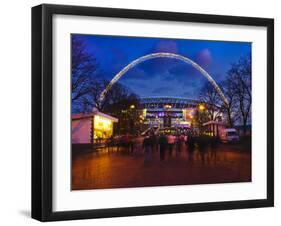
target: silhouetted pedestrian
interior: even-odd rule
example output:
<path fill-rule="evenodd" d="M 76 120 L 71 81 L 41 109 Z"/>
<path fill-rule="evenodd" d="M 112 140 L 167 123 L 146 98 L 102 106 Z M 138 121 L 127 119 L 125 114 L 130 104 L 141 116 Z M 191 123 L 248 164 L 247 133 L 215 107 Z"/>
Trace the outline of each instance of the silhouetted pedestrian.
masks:
<path fill-rule="evenodd" d="M 108 152 L 109 152 L 113 149 L 114 145 L 114 136 L 113 138 L 112 134 L 108 140 Z"/>
<path fill-rule="evenodd" d="M 157 151 L 158 147 L 157 148 L 158 144 L 158 138 L 154 131 L 151 131 L 150 136 L 152 144 L 152 151 Z"/>
<path fill-rule="evenodd" d="M 175 143 L 176 137 L 171 134 L 170 133 L 167 137 L 167 140 L 169 148 L 169 154 L 173 153 L 172 152 L 174 143 Z"/>
<path fill-rule="evenodd" d="M 187 139 L 186 141 L 186 145 L 188 145 L 189 149 L 189 151 L 193 151 L 195 146 L 195 140 L 193 136 L 191 135 L 193 134 L 190 134 Z"/>
<path fill-rule="evenodd" d="M 151 160 L 151 153 L 153 144 L 152 139 L 150 136 L 149 137 L 145 137 L 143 141 L 144 157 L 144 162 L 147 163 Z"/>
<path fill-rule="evenodd" d="M 186 145 L 188 146 L 189 156 L 189 162 L 193 162 L 193 158 L 195 149 L 195 140 L 194 136 L 190 133 L 188 136 L 187 140 L 186 141 Z"/>
<path fill-rule="evenodd" d="M 165 158 L 165 152 L 167 148 L 168 143 L 167 140 L 166 136 L 163 134 L 161 134 L 159 138 L 160 155 L 160 160 L 164 160 Z"/>

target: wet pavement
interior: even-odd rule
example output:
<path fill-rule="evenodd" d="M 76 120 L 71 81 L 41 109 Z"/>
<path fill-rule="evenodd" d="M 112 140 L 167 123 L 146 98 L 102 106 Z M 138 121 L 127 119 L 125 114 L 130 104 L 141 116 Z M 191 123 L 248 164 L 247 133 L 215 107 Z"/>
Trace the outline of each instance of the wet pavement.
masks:
<path fill-rule="evenodd" d="M 140 143 L 131 150 L 130 148 L 104 147 L 98 150 L 84 149 L 74 149 L 72 159 L 72 190 L 89 189 L 120 188 L 152 186 L 184 185 L 195 184 L 223 183 L 238 182 L 247 182 L 251 181 L 251 153 L 250 148 L 240 144 L 220 144 L 215 147 L 208 146 L 202 149 L 196 146 L 192 151 L 184 144 L 180 146 L 175 145 L 171 150 L 167 150 L 160 156 L 159 150 L 154 150 L 149 153 L 144 153 Z"/>

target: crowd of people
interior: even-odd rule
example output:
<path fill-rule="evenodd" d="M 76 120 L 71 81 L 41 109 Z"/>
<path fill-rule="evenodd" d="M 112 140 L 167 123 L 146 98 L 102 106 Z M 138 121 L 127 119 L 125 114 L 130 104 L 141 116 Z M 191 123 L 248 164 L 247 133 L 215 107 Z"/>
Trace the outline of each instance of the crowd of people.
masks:
<path fill-rule="evenodd" d="M 149 161 L 151 157 L 152 152 L 158 150 L 159 150 L 161 160 L 165 159 L 166 152 L 167 153 L 171 154 L 174 148 L 179 152 L 180 152 L 184 145 L 188 145 L 190 140 L 192 140 L 192 136 L 187 134 L 181 133 L 175 134 L 177 135 L 161 133 L 158 135 L 153 131 L 151 131 L 148 136 L 145 137 L 143 141 L 143 148 L 145 156 L 145 161 Z"/>
<path fill-rule="evenodd" d="M 111 137 L 108 141 L 107 145 L 109 149 L 114 149 L 118 151 L 122 149 L 128 151 L 129 153 L 136 154 L 140 153 L 144 154 L 144 159 L 145 163 L 151 162 L 153 153 L 157 153 L 159 151 L 160 160 L 165 160 L 166 155 L 171 155 L 174 149 L 178 153 L 184 150 L 189 150 L 189 157 L 192 158 L 195 147 L 197 145 L 200 154 L 202 154 L 202 158 L 204 161 L 204 153 L 207 145 L 215 146 L 215 142 L 201 138 L 196 137 L 191 131 L 187 132 L 183 132 L 167 133 L 165 131 L 155 132 L 154 130 L 150 130 L 144 137 L 136 137 L 128 135 L 124 135 L 119 137 Z"/>

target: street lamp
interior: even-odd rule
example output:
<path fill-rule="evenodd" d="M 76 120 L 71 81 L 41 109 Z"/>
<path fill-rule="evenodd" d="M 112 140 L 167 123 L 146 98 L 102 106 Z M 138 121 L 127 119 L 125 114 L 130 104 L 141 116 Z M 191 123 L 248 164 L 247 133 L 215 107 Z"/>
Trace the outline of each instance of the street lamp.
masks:
<path fill-rule="evenodd" d="M 198 107 L 200 111 L 204 111 L 205 109 L 205 105 L 203 104 L 199 104 L 199 106 Z"/>
<path fill-rule="evenodd" d="M 130 108 L 133 109 L 135 108 L 135 105 L 131 105 Z"/>

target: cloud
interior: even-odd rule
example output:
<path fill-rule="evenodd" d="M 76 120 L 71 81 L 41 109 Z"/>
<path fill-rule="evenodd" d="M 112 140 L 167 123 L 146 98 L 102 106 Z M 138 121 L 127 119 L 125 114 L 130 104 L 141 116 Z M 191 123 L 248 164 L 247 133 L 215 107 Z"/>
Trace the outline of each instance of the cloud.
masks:
<path fill-rule="evenodd" d="M 147 61 L 145 61 L 137 65 L 135 68 L 138 68 L 139 70 L 144 72 L 149 77 L 154 76 L 158 74 L 164 74 L 168 72 L 171 67 L 178 61 L 174 59 L 164 58 L 155 58 Z"/>
<path fill-rule="evenodd" d="M 158 94 L 162 95 L 175 89 L 173 88 L 175 87 L 167 86 L 163 86 L 165 87 L 160 87 L 153 90 L 152 91 L 153 94 Z"/>
<path fill-rule="evenodd" d="M 193 89 L 189 89 L 188 91 L 181 93 L 180 97 L 181 96 L 187 98 L 195 98 L 195 100 L 198 96 L 198 89 L 194 88 Z"/>
<path fill-rule="evenodd" d="M 151 77 L 147 76 L 149 72 L 144 70 L 141 68 L 137 66 L 136 66 L 132 68 L 127 72 L 126 72 L 122 78 L 122 79 L 127 80 L 146 80 L 150 78 Z"/>
<path fill-rule="evenodd" d="M 177 53 L 178 51 L 178 47 L 176 42 L 171 40 L 165 40 L 158 42 L 155 47 L 153 52 L 162 52 Z"/>
<path fill-rule="evenodd" d="M 146 72 L 149 72 L 149 76 L 152 76 L 159 73 L 164 73 L 169 70 L 169 68 L 173 66 L 179 60 L 168 58 L 155 58 L 144 62 L 143 62 L 135 67 L 137 67 L 142 70 Z M 148 54 L 162 52 L 177 53 L 178 51 L 178 46 L 176 42 L 171 40 L 163 40 L 158 42 L 153 46 L 146 51 L 143 55 L 147 55 Z"/>
<path fill-rule="evenodd" d="M 165 58 L 156 58 L 140 63 L 128 71 L 120 80 L 130 87 L 140 96 L 157 96 L 164 95 L 182 96 L 192 98 L 196 97 L 199 91 L 206 80 L 206 78 L 196 69 L 190 65 L 177 59 Z M 212 64 L 212 59 L 211 52 L 207 49 L 203 49 L 189 58 L 196 62 L 205 69 Z M 153 52 L 177 52 L 177 45 L 172 41 L 162 41 L 154 46 L 147 54 Z M 124 57 L 124 56 L 121 55 L 117 58 Z"/>
<path fill-rule="evenodd" d="M 200 66 L 204 68 L 209 67 L 212 63 L 212 58 L 211 53 L 209 49 L 204 49 L 200 51 L 195 55 L 195 60 Z"/>
<path fill-rule="evenodd" d="M 146 88 L 151 89 L 151 84 L 145 80 L 133 80 L 123 81 L 119 80 L 120 82 L 121 83 L 126 86 L 129 86 L 135 88 L 148 89 Z"/>

